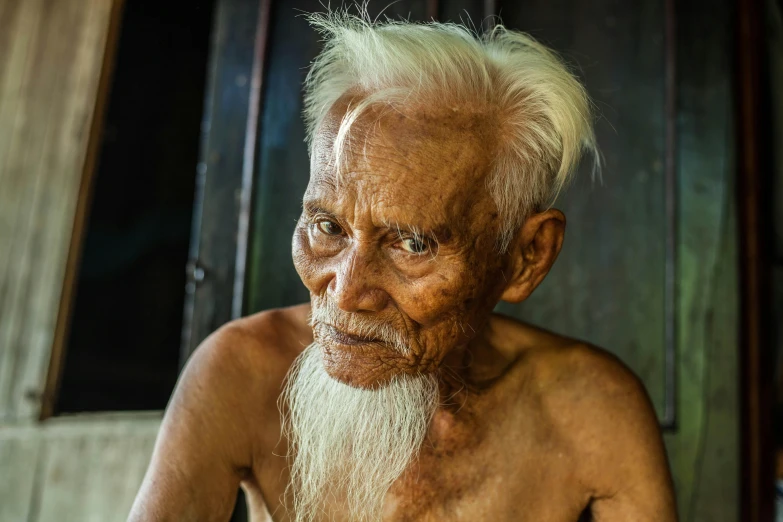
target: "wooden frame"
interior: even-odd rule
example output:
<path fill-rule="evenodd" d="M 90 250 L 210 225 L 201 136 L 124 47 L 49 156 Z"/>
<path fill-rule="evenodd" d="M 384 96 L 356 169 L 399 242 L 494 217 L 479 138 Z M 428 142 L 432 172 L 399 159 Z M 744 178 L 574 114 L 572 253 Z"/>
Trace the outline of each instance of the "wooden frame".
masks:
<path fill-rule="evenodd" d="M 771 422 L 773 411 L 774 384 L 771 351 L 766 348 L 769 344 L 770 278 L 770 257 L 767 246 L 766 212 L 769 208 L 766 201 L 763 175 L 765 162 L 764 140 L 761 131 L 761 63 L 762 51 L 761 36 L 763 32 L 760 1 L 756 0 L 739 0 L 737 4 L 736 29 L 736 99 L 738 144 L 737 173 L 737 201 L 739 212 L 740 238 L 740 290 L 741 302 L 740 335 L 741 390 L 742 396 L 741 419 L 741 519 L 746 522 L 772 522 L 775 516 L 774 493 L 774 448 Z"/>
<path fill-rule="evenodd" d="M 0 420 L 7 423 L 30 422 L 50 416 L 59 379 L 83 237 L 86 210 L 88 206 L 117 40 L 123 0 L 70 0 L 46 6 L 32 2 L 14 1 L 4 3 L 0 23 L 3 86 L 0 96 L 0 171 L 4 186 L 2 247 L 0 287 L 0 388 Z"/>
<path fill-rule="evenodd" d="M 209 84 L 202 127 L 204 132 L 201 149 L 201 161 L 198 166 L 190 252 L 189 256 L 181 353 L 181 365 L 212 331 L 242 313 L 243 294 L 253 175 L 256 157 L 260 104 L 268 30 L 267 26 L 272 6 L 271 0 L 252 2 L 237 0 L 221 0 L 217 4 L 210 63 Z M 244 126 L 235 125 L 237 121 L 245 122 Z"/>
<path fill-rule="evenodd" d="M 100 76 L 93 118 L 91 123 L 88 143 L 68 254 L 62 293 L 59 304 L 51 354 L 41 402 L 40 421 L 52 417 L 61 381 L 65 352 L 74 300 L 74 294 L 78 281 L 78 269 L 83 248 L 88 210 L 91 205 L 94 176 L 101 144 L 101 138 L 104 126 L 110 88 L 113 75 L 125 0 L 113 0 L 106 46 Z"/>

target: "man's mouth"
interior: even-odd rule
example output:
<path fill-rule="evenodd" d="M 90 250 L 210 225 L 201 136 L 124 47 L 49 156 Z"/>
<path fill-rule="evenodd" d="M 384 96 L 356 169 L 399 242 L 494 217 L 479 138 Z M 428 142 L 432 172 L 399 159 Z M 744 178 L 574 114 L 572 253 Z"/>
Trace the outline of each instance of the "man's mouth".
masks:
<path fill-rule="evenodd" d="M 329 336 L 335 341 L 340 344 L 351 346 L 361 345 L 370 343 L 377 344 L 383 343 L 382 340 L 375 338 L 368 338 L 348 333 L 340 330 L 330 325 L 324 325 Z"/>

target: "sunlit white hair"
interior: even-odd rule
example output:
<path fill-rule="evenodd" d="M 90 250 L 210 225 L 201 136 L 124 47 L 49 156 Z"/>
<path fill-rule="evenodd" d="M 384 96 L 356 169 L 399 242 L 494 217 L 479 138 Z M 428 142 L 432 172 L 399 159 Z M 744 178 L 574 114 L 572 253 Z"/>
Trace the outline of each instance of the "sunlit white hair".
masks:
<path fill-rule="evenodd" d="M 497 25 L 489 32 L 479 36 L 462 25 L 450 23 L 413 23 L 405 21 L 372 21 L 362 8 L 358 17 L 341 10 L 309 15 L 308 20 L 324 37 L 324 48 L 313 63 L 305 83 L 305 118 L 311 157 L 314 135 L 334 103 L 346 94 L 359 94 L 362 100 L 350 107 L 342 120 L 334 148 L 338 156 L 351 126 L 368 106 L 402 107 L 420 103 L 433 107 L 458 107 L 466 103 L 497 120 L 497 150 L 486 184 L 503 220 L 498 242 L 499 250 L 505 251 L 518 228 L 532 211 L 551 204 L 568 181 L 584 151 L 594 154 L 594 171 L 601 167 L 592 126 L 591 104 L 585 89 L 556 54 L 526 34 Z"/>

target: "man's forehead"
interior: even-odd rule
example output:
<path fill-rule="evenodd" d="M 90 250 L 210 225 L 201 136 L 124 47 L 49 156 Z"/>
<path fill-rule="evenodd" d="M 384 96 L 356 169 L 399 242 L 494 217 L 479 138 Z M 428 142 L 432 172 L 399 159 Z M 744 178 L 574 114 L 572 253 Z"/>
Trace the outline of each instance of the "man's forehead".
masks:
<path fill-rule="evenodd" d="M 380 103 L 365 108 L 352 124 L 350 128 L 353 143 L 374 139 L 395 140 L 402 142 L 417 142 L 421 143 L 446 141 L 455 142 L 462 140 L 489 142 L 496 142 L 497 115 L 494 110 L 484 107 L 479 107 L 468 104 L 433 106 L 422 104 L 415 104 L 403 106 Z M 314 137 L 317 144 L 321 147 L 331 147 L 345 117 L 362 99 L 355 96 L 343 96 L 329 110 Z"/>
<path fill-rule="evenodd" d="M 455 108 L 410 107 L 404 108 L 370 107 L 356 119 L 338 156 L 334 149 L 341 122 L 351 102 L 343 100 L 342 104 L 334 107 L 315 135 L 310 181 L 304 202 L 349 219 L 358 211 L 367 216 L 371 215 L 374 223 L 416 229 L 450 237 L 460 230 L 466 231 L 480 225 L 483 220 L 478 214 L 489 215 L 496 209 L 484 182 L 490 170 L 496 142 L 496 121 L 488 114 L 469 107 Z"/>
<path fill-rule="evenodd" d="M 447 194 L 453 190 L 466 189 L 474 191 L 477 184 L 481 185 L 490 168 L 496 142 L 493 122 L 487 114 L 465 109 L 401 109 L 386 107 L 370 107 L 353 123 L 340 151 L 335 151 L 335 144 L 342 119 L 348 106 L 344 104 L 333 109 L 315 136 L 311 176 L 320 183 L 337 183 L 343 172 L 361 177 L 376 177 L 378 182 L 386 178 L 395 183 L 409 183 L 426 195 L 431 190 L 439 194 Z"/>
<path fill-rule="evenodd" d="M 314 170 L 305 197 L 305 204 L 326 209 L 330 212 L 345 216 L 355 212 L 370 211 L 378 223 L 434 229 L 441 224 L 460 220 L 483 194 L 481 184 L 476 191 L 477 180 L 472 175 L 473 183 L 466 182 L 466 177 L 453 170 L 449 172 L 433 167 L 431 163 L 417 162 L 416 155 L 404 156 L 389 148 L 374 147 L 371 151 L 356 158 L 348 159 L 339 174 L 332 164 L 322 164 Z"/>

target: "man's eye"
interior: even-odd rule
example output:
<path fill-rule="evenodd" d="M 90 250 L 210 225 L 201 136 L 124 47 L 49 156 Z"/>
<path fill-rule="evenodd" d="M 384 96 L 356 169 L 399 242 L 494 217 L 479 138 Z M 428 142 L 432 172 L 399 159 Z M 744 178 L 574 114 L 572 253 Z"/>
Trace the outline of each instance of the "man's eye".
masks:
<path fill-rule="evenodd" d="M 340 235 L 343 233 L 342 228 L 337 224 L 331 221 L 319 221 L 316 225 L 320 231 L 325 234 L 333 236 Z"/>
<path fill-rule="evenodd" d="M 429 245 L 424 241 L 412 238 L 408 238 L 403 240 L 401 244 L 403 249 L 404 250 L 409 253 L 419 255 L 425 253 L 429 250 Z"/>

